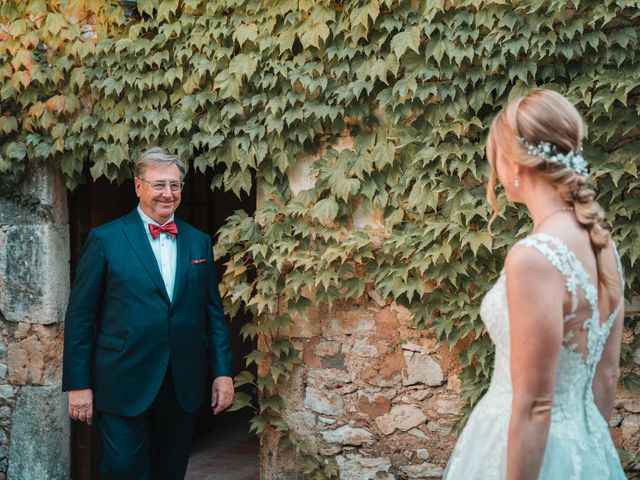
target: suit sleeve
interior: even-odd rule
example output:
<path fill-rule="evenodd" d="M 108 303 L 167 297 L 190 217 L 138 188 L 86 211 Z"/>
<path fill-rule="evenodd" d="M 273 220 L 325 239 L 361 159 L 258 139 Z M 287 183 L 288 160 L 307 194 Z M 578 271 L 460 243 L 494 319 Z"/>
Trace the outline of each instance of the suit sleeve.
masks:
<path fill-rule="evenodd" d="M 207 239 L 208 262 L 209 268 L 207 302 L 207 333 L 210 345 L 209 358 L 210 367 L 214 377 L 225 376 L 233 376 L 232 355 L 228 323 L 224 315 L 223 307 L 218 285 L 218 279 L 213 256 L 211 240 Z"/>
<path fill-rule="evenodd" d="M 92 369 L 94 345 L 94 333 L 103 294 L 103 286 L 106 268 L 106 263 L 102 242 L 93 229 L 89 235 L 81 253 L 71 291 L 65 318 L 62 389 L 65 391 L 92 388 Z"/>

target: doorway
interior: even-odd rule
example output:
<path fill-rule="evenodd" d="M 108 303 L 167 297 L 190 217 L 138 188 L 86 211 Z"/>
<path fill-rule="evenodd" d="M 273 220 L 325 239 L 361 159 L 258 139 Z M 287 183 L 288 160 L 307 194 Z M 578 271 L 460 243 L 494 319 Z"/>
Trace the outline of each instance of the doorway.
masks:
<path fill-rule="evenodd" d="M 119 185 L 113 184 L 103 178 L 96 181 L 80 185 L 68 195 L 70 234 L 71 281 L 74 276 L 81 250 L 91 228 L 115 219 L 130 212 L 138 203 L 132 180 L 128 180 Z M 255 212 L 256 200 L 255 186 L 250 195 L 239 198 L 232 193 L 217 191 L 212 193 L 210 186 L 213 172 L 205 174 L 191 170 L 186 176 L 181 203 L 176 212 L 177 217 L 206 232 L 214 238 L 225 221 L 234 211 L 241 209 L 251 215 Z M 194 445 L 197 449 L 194 455 L 202 471 L 202 466 L 215 461 L 215 456 L 224 451 L 216 448 L 216 431 L 223 432 L 220 437 L 226 437 L 228 432 L 235 432 L 237 446 L 247 457 L 253 455 L 256 465 L 258 461 L 258 441 L 247 434 L 250 418 L 245 411 L 223 413 L 215 418 L 206 404 L 198 414 L 194 436 Z M 76 480 L 93 480 L 99 478 L 98 467 L 101 454 L 100 438 L 97 427 L 73 421 L 71 428 L 71 479 Z M 234 356 L 234 372 L 244 370 L 244 357 L 255 349 L 255 342 L 243 341 L 239 333 L 243 324 L 251 319 L 239 313 L 230 324 L 230 331 Z M 217 272 L 220 277 L 225 267 L 216 259 Z M 199 474 L 198 479 L 210 478 Z M 209 449 L 208 444 L 214 445 Z"/>

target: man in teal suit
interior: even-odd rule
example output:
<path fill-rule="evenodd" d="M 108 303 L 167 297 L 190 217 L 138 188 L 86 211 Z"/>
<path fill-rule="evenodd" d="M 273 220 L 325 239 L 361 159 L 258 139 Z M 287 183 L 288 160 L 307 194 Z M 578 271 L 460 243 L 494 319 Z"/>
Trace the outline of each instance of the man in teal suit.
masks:
<path fill-rule="evenodd" d="M 63 389 L 68 392 L 69 416 L 91 424 L 95 410 L 103 441 L 103 456 L 99 468 L 104 480 L 183 479 L 185 475 L 195 414 L 205 399 L 207 391 L 207 369 L 213 373 L 212 406 L 216 414 L 229 407 L 233 397 L 232 364 L 228 328 L 223 312 L 209 236 L 186 223 L 174 219 L 174 213 L 180 202 L 185 166 L 178 157 L 156 147 L 144 152 L 136 162 L 134 183 L 140 203 L 130 214 L 91 230 L 81 255 L 66 312 L 63 369 Z"/>

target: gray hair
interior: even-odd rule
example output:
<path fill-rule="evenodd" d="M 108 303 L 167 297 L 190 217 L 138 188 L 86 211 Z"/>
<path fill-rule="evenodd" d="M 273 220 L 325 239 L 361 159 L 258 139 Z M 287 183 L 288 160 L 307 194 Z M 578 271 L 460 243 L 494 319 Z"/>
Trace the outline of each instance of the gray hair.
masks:
<path fill-rule="evenodd" d="M 176 165 L 179 169 L 181 180 L 186 176 L 186 168 L 184 162 L 180 159 L 178 155 L 168 153 L 165 149 L 156 146 L 144 151 L 138 158 L 135 163 L 134 173 L 135 177 L 142 178 L 146 170 L 149 165 Z"/>

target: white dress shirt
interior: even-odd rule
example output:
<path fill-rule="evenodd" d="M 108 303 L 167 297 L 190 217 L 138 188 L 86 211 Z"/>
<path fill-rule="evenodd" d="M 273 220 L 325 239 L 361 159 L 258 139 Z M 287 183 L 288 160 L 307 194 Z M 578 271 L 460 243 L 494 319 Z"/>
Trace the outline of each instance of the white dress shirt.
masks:
<path fill-rule="evenodd" d="M 144 213 L 139 204 L 137 210 L 143 222 L 145 232 L 149 241 L 158 265 L 169 299 L 173 300 L 177 259 L 177 243 L 176 239 L 165 233 L 161 233 L 156 239 L 152 237 L 148 227 L 149 224 L 160 225 Z M 174 220 L 173 214 L 166 223 Z"/>

